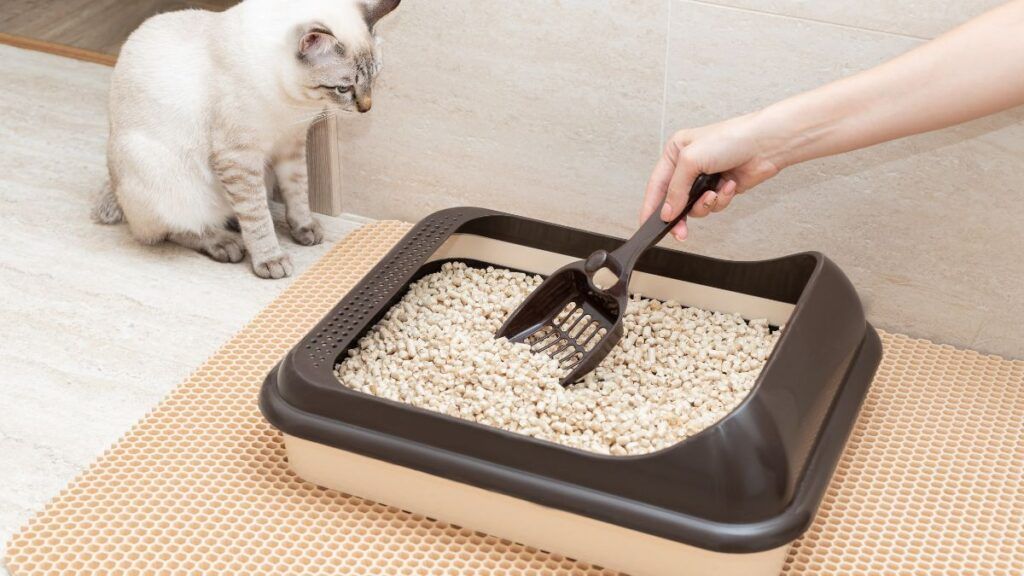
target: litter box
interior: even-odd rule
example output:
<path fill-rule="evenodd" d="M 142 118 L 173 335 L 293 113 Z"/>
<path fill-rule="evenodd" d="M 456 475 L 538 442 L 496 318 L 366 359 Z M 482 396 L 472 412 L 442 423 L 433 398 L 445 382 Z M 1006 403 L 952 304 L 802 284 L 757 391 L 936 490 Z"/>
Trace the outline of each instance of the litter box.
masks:
<path fill-rule="evenodd" d="M 298 476 L 316 484 L 637 576 L 681 575 L 751 576 L 779 574 L 789 546 L 811 524 L 881 357 L 880 339 L 866 320 L 855 289 L 836 265 L 819 253 L 802 253 L 767 261 L 733 262 L 662 248 L 650 249 L 639 261 L 629 288 L 646 296 L 787 325 L 748 397 L 718 423 L 666 449 L 638 456 L 608 456 L 559 445 L 351 390 L 337 381 L 333 367 L 405 292 L 410 283 L 452 260 L 546 274 L 597 249 L 613 250 L 622 240 L 481 208 L 456 208 L 436 213 L 419 222 L 269 374 L 261 390 L 260 407 L 267 420 L 283 432 L 290 466 Z"/>

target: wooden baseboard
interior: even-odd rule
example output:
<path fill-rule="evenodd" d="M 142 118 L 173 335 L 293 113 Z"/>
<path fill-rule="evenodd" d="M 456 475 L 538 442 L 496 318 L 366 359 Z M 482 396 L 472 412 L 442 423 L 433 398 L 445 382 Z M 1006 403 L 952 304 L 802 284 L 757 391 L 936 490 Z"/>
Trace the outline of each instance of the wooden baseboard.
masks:
<path fill-rule="evenodd" d="M 117 57 L 113 55 L 79 48 L 72 46 L 26 37 L 9 34 L 0 32 L 0 43 L 21 48 L 43 52 L 104 65 L 113 66 Z"/>

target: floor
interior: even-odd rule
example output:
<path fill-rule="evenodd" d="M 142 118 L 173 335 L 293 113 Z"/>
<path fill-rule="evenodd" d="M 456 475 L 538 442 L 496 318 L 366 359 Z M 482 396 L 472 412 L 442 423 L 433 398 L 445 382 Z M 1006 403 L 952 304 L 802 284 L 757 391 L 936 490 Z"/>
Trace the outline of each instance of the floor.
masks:
<path fill-rule="evenodd" d="M 110 67 L 0 45 L 0 69 L 5 82 L 0 83 L 0 361 L 0 449 L 5 463 L 0 468 L 0 544 L 63 486 L 289 284 L 289 280 L 260 280 L 243 264 L 221 264 L 172 245 L 144 247 L 132 241 L 125 226 L 104 227 L 89 221 L 90 197 L 105 179 L 106 93 Z M 321 218 L 326 230 L 326 243 L 315 247 L 296 246 L 279 227 L 282 245 L 301 272 L 363 221 L 351 216 Z"/>
<path fill-rule="evenodd" d="M 78 48 L 108 55 L 116 55 L 125 39 L 142 21 L 155 14 L 186 8 L 199 8 L 213 10 L 222 10 L 234 4 L 238 0 L 134 0 L 127 2 L 123 0 L 3 0 L 3 9 L 0 13 L 0 33 L 29 38 Z"/>

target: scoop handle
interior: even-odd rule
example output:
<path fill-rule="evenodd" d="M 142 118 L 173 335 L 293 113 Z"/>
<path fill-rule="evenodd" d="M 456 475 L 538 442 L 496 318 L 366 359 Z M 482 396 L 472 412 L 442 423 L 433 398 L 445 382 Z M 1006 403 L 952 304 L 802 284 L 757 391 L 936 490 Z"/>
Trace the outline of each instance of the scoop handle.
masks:
<path fill-rule="evenodd" d="M 692 186 L 685 207 L 677 217 L 668 222 L 661 221 L 660 210 L 656 210 L 630 238 L 621 246 L 610 254 L 610 258 L 621 268 L 613 271 L 622 279 L 627 279 L 636 261 L 643 252 L 660 241 L 677 223 L 688 215 L 696 203 L 705 192 L 716 189 L 720 179 L 720 174 L 702 174 L 697 177 Z"/>

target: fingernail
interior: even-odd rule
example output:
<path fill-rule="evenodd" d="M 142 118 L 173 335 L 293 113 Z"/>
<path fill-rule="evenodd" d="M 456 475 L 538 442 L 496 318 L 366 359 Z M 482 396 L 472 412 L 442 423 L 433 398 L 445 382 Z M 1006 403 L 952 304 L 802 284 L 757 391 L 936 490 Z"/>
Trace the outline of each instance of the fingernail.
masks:
<path fill-rule="evenodd" d="M 706 200 L 703 202 L 703 206 L 708 209 L 711 209 L 717 202 L 717 197 L 718 197 L 717 193 L 712 193 L 710 200 Z"/>
<path fill-rule="evenodd" d="M 672 216 L 672 208 L 668 202 L 665 202 L 662 208 L 661 213 L 661 218 L 664 220 L 669 220 Z"/>
<path fill-rule="evenodd" d="M 726 195 L 726 196 L 730 196 L 734 194 L 736 189 L 736 188 L 735 184 L 734 186 L 726 186 L 722 193 Z M 733 181 L 729 181 L 730 184 Z"/>

